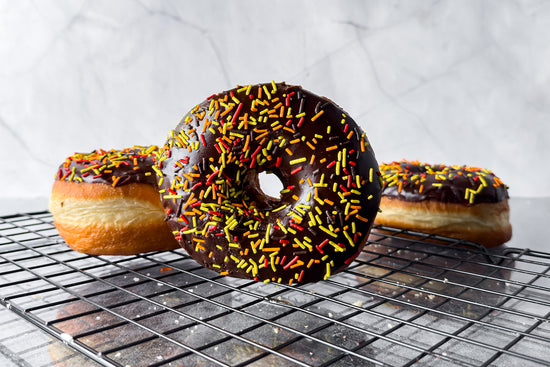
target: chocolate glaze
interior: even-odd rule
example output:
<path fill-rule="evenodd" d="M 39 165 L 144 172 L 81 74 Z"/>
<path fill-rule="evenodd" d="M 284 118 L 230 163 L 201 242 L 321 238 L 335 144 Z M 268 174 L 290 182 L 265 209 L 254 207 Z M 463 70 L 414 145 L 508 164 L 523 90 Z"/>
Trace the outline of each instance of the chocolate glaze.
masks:
<path fill-rule="evenodd" d="M 384 183 L 382 195 L 391 198 L 408 201 L 417 202 L 427 200 L 432 200 L 447 203 L 458 203 L 469 206 L 479 203 L 494 203 L 508 199 L 507 186 L 503 184 L 501 180 L 490 171 L 482 168 L 463 166 L 430 165 L 426 163 L 412 162 L 404 160 L 387 164 L 381 164 L 380 169 Z"/>
<path fill-rule="evenodd" d="M 114 187 L 133 183 L 142 183 L 157 186 L 156 179 L 153 169 L 155 156 L 158 152 L 158 146 L 152 146 L 145 147 L 137 146 L 133 147 L 120 150 L 95 150 L 89 153 L 76 153 L 68 158 L 61 164 L 55 177 L 56 180 L 91 183 L 101 183 L 114 186 Z"/>
<path fill-rule="evenodd" d="M 317 281 L 340 271 L 348 265 L 362 249 L 379 206 L 381 186 L 378 175 L 378 165 L 366 136 L 352 119 L 334 103 L 296 86 L 270 83 L 240 87 L 209 97 L 191 110 L 171 133 L 160 155 L 158 167 L 162 174 L 159 178 L 159 186 L 169 224 L 183 248 L 199 263 L 224 275 L 285 283 Z M 284 187 L 279 198 L 272 198 L 263 193 L 256 177 L 263 171 L 271 172 L 280 179 Z"/>

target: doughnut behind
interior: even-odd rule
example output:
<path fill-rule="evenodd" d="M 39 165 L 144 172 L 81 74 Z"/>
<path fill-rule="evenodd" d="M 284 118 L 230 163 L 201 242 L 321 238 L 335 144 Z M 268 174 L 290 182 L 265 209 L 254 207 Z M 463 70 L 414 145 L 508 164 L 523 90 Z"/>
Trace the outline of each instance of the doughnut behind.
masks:
<path fill-rule="evenodd" d="M 128 255 L 147 252 L 175 249 L 179 247 L 164 220 L 164 211 L 158 196 L 155 176 L 152 168 L 157 147 L 137 147 L 109 151 L 99 150 L 89 153 L 77 153 L 69 157 L 60 166 L 55 178 L 49 204 L 49 210 L 53 215 L 54 223 L 60 234 L 71 248 L 80 252 L 96 255 Z"/>
<path fill-rule="evenodd" d="M 509 220 L 508 187 L 491 171 L 476 167 L 420 163 L 421 162 L 403 160 L 380 165 L 384 185 L 381 202 L 381 212 L 376 218 L 376 224 L 463 239 L 478 243 L 486 247 L 496 247 L 506 242 L 511 238 L 512 230 Z"/>

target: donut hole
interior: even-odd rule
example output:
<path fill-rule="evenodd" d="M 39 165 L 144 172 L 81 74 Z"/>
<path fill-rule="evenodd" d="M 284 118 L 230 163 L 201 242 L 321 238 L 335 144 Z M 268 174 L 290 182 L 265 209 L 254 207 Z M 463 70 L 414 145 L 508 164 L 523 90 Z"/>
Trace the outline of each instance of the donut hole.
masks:
<path fill-rule="evenodd" d="M 281 192 L 285 187 L 282 182 L 278 176 L 272 172 L 266 171 L 262 171 L 257 176 L 259 188 L 263 194 L 272 200 L 280 200 Z"/>

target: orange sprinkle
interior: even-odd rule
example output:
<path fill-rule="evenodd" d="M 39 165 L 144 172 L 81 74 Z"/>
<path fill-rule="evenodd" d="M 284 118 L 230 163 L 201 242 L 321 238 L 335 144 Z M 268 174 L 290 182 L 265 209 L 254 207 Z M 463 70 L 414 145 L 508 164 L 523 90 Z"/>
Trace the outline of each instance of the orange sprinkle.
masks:
<path fill-rule="evenodd" d="M 359 220 L 363 221 L 364 222 L 368 222 L 368 219 L 361 216 L 362 215 L 357 214 L 355 217 Z"/>
<path fill-rule="evenodd" d="M 311 118 L 311 120 L 312 122 L 318 119 L 324 112 L 324 110 L 320 110 L 322 111 L 319 111 L 316 115 Z"/>

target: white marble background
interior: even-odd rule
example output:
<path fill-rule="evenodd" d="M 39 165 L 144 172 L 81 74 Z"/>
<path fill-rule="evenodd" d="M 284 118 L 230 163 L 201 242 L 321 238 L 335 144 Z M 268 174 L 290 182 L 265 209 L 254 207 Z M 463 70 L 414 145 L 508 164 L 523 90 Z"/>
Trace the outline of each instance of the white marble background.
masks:
<path fill-rule="evenodd" d="M 547 161 L 550 151 L 550 1 L 362 1 L 261 1 L 131 1 L 60 1 L 0 0 L 0 198 L 48 198 L 55 170 L 66 156 L 99 148 L 120 148 L 137 144 L 160 144 L 186 111 L 212 93 L 231 88 L 238 84 L 278 81 L 299 84 L 340 104 L 365 129 L 380 162 L 405 158 L 437 163 L 476 165 L 491 169 L 509 185 L 511 197 L 549 196 L 550 174 Z"/>

